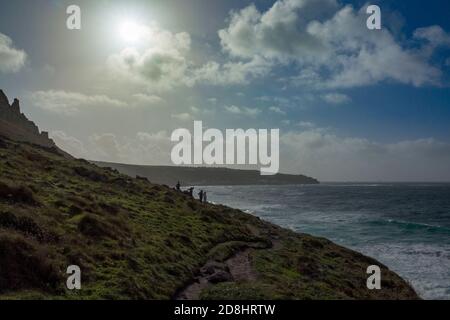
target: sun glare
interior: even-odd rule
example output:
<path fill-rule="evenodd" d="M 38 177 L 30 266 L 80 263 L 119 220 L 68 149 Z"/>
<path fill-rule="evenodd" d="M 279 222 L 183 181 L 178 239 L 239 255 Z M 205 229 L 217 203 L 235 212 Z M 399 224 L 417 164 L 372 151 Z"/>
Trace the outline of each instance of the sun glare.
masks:
<path fill-rule="evenodd" d="M 120 25 L 119 32 L 122 39 L 128 42 L 137 42 L 142 36 L 142 28 L 136 23 L 132 21 L 125 21 Z"/>

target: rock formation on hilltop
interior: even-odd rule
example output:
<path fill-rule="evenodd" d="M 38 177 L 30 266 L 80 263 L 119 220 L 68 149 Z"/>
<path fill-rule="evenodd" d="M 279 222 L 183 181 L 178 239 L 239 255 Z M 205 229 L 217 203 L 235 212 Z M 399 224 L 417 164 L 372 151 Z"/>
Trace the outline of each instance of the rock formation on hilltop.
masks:
<path fill-rule="evenodd" d="M 0 135 L 4 136 L 10 139 L 18 141 L 27 142 L 50 148 L 56 147 L 54 141 L 50 139 L 47 132 L 40 132 L 39 129 L 33 121 L 28 120 L 26 116 L 20 111 L 20 103 L 18 99 L 14 99 L 14 102 L 10 105 L 7 97 L 4 92 L 0 89 Z"/>

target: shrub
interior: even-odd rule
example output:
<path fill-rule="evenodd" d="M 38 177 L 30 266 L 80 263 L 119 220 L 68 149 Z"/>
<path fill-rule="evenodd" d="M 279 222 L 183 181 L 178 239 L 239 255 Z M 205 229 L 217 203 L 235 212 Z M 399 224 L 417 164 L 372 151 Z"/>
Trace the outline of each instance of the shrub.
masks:
<path fill-rule="evenodd" d="M 0 215 L 0 227 L 14 230 L 19 232 L 24 235 L 33 237 L 41 242 L 46 241 L 55 241 L 58 237 L 55 235 L 44 231 L 40 227 L 32 218 L 26 217 L 16 217 L 13 213 L 7 212 L 2 212 Z"/>
<path fill-rule="evenodd" d="M 9 201 L 30 204 L 36 204 L 38 203 L 35 198 L 32 190 L 25 186 L 18 186 L 5 183 L 0 181 L 0 198 L 2 198 Z"/>
<path fill-rule="evenodd" d="M 81 214 L 83 211 L 84 210 L 79 207 L 75 205 L 71 205 L 69 208 L 69 213 L 71 216 L 75 216 Z"/>
<path fill-rule="evenodd" d="M 56 267 L 52 263 L 44 252 L 40 251 L 31 243 L 20 237 L 15 237 L 4 234 L 0 234 L 0 292 L 11 291 L 23 289 L 37 289 L 50 290 L 54 291 L 62 282 Z"/>
<path fill-rule="evenodd" d="M 120 208 L 117 204 L 102 202 L 100 202 L 99 205 L 100 208 L 104 211 L 109 214 L 111 214 L 115 215 L 119 213 L 120 209 Z"/>
<path fill-rule="evenodd" d="M 86 215 L 79 221 L 78 228 L 81 233 L 87 236 L 94 238 L 111 238 L 115 239 L 114 230 L 113 232 L 112 227 L 98 218 L 90 215 Z"/>
<path fill-rule="evenodd" d="M 77 167 L 73 168 L 74 172 L 80 176 L 91 180 L 95 182 L 104 182 L 108 181 L 108 180 L 107 176 L 98 172 L 94 170 L 92 170 L 82 166 Z"/>

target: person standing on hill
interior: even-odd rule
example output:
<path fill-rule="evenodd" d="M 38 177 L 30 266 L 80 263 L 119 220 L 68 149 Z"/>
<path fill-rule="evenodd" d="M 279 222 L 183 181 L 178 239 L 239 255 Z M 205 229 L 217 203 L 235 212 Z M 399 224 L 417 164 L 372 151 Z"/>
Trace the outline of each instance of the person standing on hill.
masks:
<path fill-rule="evenodd" d="M 176 185 L 176 189 L 177 191 L 181 191 L 181 185 L 179 181 L 178 181 Z"/>
<path fill-rule="evenodd" d="M 203 201 L 204 191 L 202 190 L 200 190 L 199 194 L 198 192 L 200 202 L 202 203 Z"/>

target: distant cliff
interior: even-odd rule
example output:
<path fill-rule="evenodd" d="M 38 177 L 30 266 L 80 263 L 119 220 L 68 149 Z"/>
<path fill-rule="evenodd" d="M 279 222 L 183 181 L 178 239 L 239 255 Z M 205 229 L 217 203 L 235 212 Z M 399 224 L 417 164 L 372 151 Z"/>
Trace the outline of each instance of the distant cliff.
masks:
<path fill-rule="evenodd" d="M 20 111 L 20 103 L 18 99 L 14 99 L 14 102 L 10 105 L 8 98 L 2 90 L 0 90 L 0 135 L 4 136 L 10 139 L 17 141 L 27 142 L 50 148 L 56 147 L 55 143 L 49 137 L 47 131 L 39 132 L 39 129 L 33 121 L 28 120 L 26 116 Z"/>
<path fill-rule="evenodd" d="M 225 168 L 203 168 L 185 167 L 163 166 L 145 166 L 100 162 L 93 162 L 102 167 L 109 167 L 117 170 L 121 173 L 134 177 L 139 176 L 147 178 L 154 183 L 170 185 L 175 185 L 179 180 L 184 186 L 191 185 L 263 185 L 316 184 L 320 183 L 316 179 L 301 175 L 295 175 L 279 174 L 272 176 L 261 176 L 259 171 L 247 170 L 237 170 Z"/>

